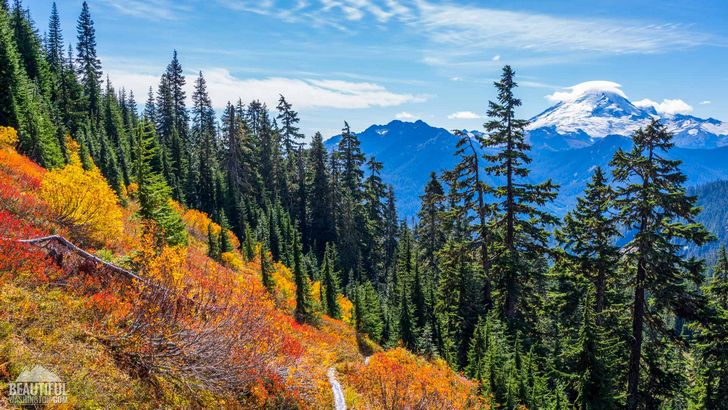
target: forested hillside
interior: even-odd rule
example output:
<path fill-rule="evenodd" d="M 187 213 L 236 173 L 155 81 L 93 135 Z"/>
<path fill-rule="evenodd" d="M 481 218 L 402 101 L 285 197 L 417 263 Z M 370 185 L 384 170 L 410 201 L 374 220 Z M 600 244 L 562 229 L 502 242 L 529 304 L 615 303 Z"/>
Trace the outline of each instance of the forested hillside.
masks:
<path fill-rule="evenodd" d="M 696 204 L 702 208 L 698 220 L 705 225 L 708 230 L 716 235 L 717 240 L 705 246 L 698 249 L 693 253 L 697 256 L 705 258 L 711 261 L 714 261 L 721 246 L 728 244 L 728 181 L 716 181 L 716 182 L 704 184 L 689 189 L 689 194 L 696 196 L 698 199 Z"/>
<path fill-rule="evenodd" d="M 42 40 L 29 13 L 18 0 L 0 9 L 0 173 L 0 286 L 0 382 L 10 382 L 30 360 L 44 360 L 70 382 L 75 407 L 332 408 L 334 401 L 327 373 L 339 373 L 349 407 L 381 409 L 477 408 L 587 409 L 722 408 L 728 395 L 727 321 L 728 261 L 723 251 L 709 278 L 705 262 L 684 256 L 685 245 L 703 246 L 713 239 L 699 222 L 695 197 L 686 194 L 680 162 L 668 159 L 673 137 L 657 119 L 634 133 L 630 150 L 616 150 L 608 172 L 596 167 L 586 191 L 562 220 L 546 211 L 560 188 L 550 180 L 532 182 L 525 120 L 519 119 L 516 74 L 506 65 L 489 102 L 483 134 L 458 133 L 453 149 L 457 165 L 439 175 L 433 172 L 422 192 L 417 223 L 399 220 L 394 190 L 381 180 L 382 163 L 363 155 L 358 138 L 345 123 L 336 147 L 328 152 L 318 132 L 304 145 L 297 110 L 281 95 L 276 108 L 254 101 L 229 101 L 218 119 L 202 72 L 188 79 L 176 51 L 142 104 L 122 88 L 114 88 L 97 55 L 94 24 L 88 4 L 83 2 L 73 48 L 66 50 L 55 6 Z M 625 230 L 632 236 L 624 246 L 616 246 Z M 187 82 L 193 86 L 188 107 Z"/>

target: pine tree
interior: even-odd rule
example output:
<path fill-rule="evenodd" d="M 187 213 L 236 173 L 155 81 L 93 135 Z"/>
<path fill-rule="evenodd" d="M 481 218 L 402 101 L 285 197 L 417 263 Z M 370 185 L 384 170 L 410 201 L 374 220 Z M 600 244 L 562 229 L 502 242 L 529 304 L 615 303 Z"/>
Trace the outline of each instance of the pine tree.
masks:
<path fill-rule="evenodd" d="M 582 197 L 578 198 L 576 208 L 564 217 L 563 229 L 556 232 L 556 237 L 568 253 L 569 257 L 576 265 L 574 269 L 578 274 L 583 275 L 593 284 L 595 290 L 594 311 L 597 316 L 597 322 L 601 321 L 600 315 L 607 304 L 606 298 L 608 289 L 608 281 L 614 282 L 617 275 L 616 268 L 619 257 L 619 248 L 614 244 L 619 234 L 616 217 L 612 216 L 614 192 L 608 183 L 601 169 L 597 167 Z"/>
<path fill-rule="evenodd" d="M 724 245 L 719 252 L 717 262 L 713 269 L 712 276 L 704 288 L 704 292 L 709 302 L 710 316 L 703 325 L 697 326 L 697 351 L 700 355 L 700 374 L 703 380 L 703 393 L 701 398 L 702 404 L 706 409 L 718 409 L 726 405 L 725 400 L 728 395 L 728 255 Z"/>
<path fill-rule="evenodd" d="M 694 319 L 698 308 L 695 296 L 690 284 L 701 281 L 702 264 L 698 261 L 681 259 L 682 247 L 686 244 L 701 245 L 711 238 L 708 232 L 694 220 L 700 210 L 694 206 L 695 198 L 687 195 L 683 186 L 686 178 L 679 170 L 680 161 L 666 159 L 665 154 L 673 145 L 671 141 L 672 137 L 664 125 L 655 120 L 645 128 L 637 130 L 633 136 L 633 148 L 628 152 L 617 150 L 611 163 L 616 183 L 623 184 L 617 191 L 616 204 L 619 210 L 620 221 L 625 227 L 634 231 L 634 238 L 626 245 L 624 255 L 624 268 L 632 277 L 634 293 L 632 308 L 632 330 L 628 368 L 627 409 L 636 409 L 640 407 L 641 397 L 649 396 L 651 392 L 642 390 L 640 381 L 643 365 L 643 343 L 645 330 L 649 330 L 653 341 L 661 331 L 669 328 L 664 321 L 665 314 L 672 313 L 687 319 Z M 652 302 L 648 303 L 646 294 L 651 294 Z"/>
<path fill-rule="evenodd" d="M 212 223 L 210 223 L 207 228 L 208 244 L 208 256 L 213 259 L 219 261 L 221 252 L 220 246 L 220 242 L 218 236 L 214 234 Z"/>
<path fill-rule="evenodd" d="M 332 223 L 333 219 L 329 173 L 327 165 L 327 151 L 323 144 L 323 139 L 321 133 L 316 133 L 312 140 L 310 149 L 308 152 L 309 157 L 308 206 L 310 211 L 309 226 L 309 234 L 311 242 L 314 244 L 314 252 L 318 258 L 323 258 L 326 244 L 335 240 L 335 236 L 334 227 Z"/>
<path fill-rule="evenodd" d="M 101 63 L 97 56 L 95 32 L 94 23 L 91 17 L 88 5 L 84 0 L 82 7 L 82 11 L 77 24 L 77 43 L 76 47 L 77 53 L 78 73 L 80 77 L 84 92 L 88 102 L 88 113 L 93 120 L 98 120 L 100 112 L 100 82 L 102 77 Z"/>
<path fill-rule="evenodd" d="M 143 119 L 136 129 L 134 137 L 135 162 L 134 169 L 135 180 L 139 186 L 140 215 L 143 219 L 154 220 L 161 228 L 162 241 L 172 246 L 186 245 L 188 239 L 186 226 L 180 215 L 172 208 L 169 202 L 171 190 L 160 174 L 160 167 L 159 150 L 153 124 Z"/>
<path fill-rule="evenodd" d="M 13 36 L 11 24 L 7 12 L 2 10 L 0 16 L 0 88 L 6 91 L 0 92 L 0 123 L 16 128 L 19 139 L 18 147 L 19 151 L 44 166 L 50 168 L 59 166 L 64 163 L 64 158 L 60 143 L 56 135 L 56 129 L 50 118 L 50 108 L 43 98 L 36 84 L 28 78 L 19 56 Z"/>
<path fill-rule="evenodd" d="M 364 174 L 362 168 L 365 162 L 365 157 L 360 148 L 360 142 L 357 136 L 351 132 L 348 123 L 345 122 L 345 126 L 342 130 L 341 138 L 338 144 L 337 154 L 341 172 L 340 177 L 340 182 L 343 188 L 356 200 L 360 199 L 361 183 Z"/>
<path fill-rule="evenodd" d="M 443 178 L 450 185 L 450 193 L 453 203 L 449 210 L 449 217 L 455 220 L 461 221 L 462 226 L 468 233 L 461 235 L 459 239 L 470 243 L 469 247 L 477 248 L 479 253 L 482 283 L 482 302 L 486 309 L 492 306 L 491 257 L 488 250 L 491 245 L 490 230 L 488 219 L 491 213 L 490 207 L 485 203 L 485 196 L 492 190 L 483 179 L 483 164 L 473 139 L 469 134 L 457 130 L 455 134 L 458 138 L 454 155 L 461 159 L 453 169 L 445 172 Z M 478 142 L 483 143 L 480 136 Z"/>
<path fill-rule="evenodd" d="M 414 351 L 416 344 L 416 339 L 410 304 L 410 296 L 406 284 L 402 287 L 401 300 L 399 312 L 399 335 L 405 347 L 410 350 Z"/>
<path fill-rule="evenodd" d="M 304 268 L 303 259 L 299 235 L 293 234 L 293 267 L 296 290 L 296 305 L 294 314 L 297 321 L 301 323 L 316 324 L 318 320 L 314 311 L 309 278 L 306 274 Z"/>
<path fill-rule="evenodd" d="M 53 2 L 49 22 L 48 32 L 46 46 L 47 59 L 52 70 L 56 73 L 60 74 L 65 61 L 64 60 L 64 48 L 65 46 L 62 33 L 61 24 L 56 4 L 57 3 Z"/>
<path fill-rule="evenodd" d="M 196 81 L 192 99 L 193 99 L 192 116 L 193 127 L 192 134 L 199 145 L 197 151 L 198 158 L 197 163 L 198 167 L 197 176 L 198 181 L 196 191 L 192 196 L 197 198 L 199 209 L 211 215 L 216 215 L 219 208 L 216 185 L 218 167 L 217 162 L 217 156 L 218 150 L 216 140 L 215 118 L 211 100 L 208 94 L 206 82 L 201 71 Z"/>
<path fill-rule="evenodd" d="M 272 261 L 271 263 L 269 253 L 263 244 L 261 244 L 260 251 L 260 261 L 262 282 L 264 286 L 270 294 L 274 294 L 275 290 L 275 283 L 272 276 L 273 270 Z"/>
<path fill-rule="evenodd" d="M 490 164 L 486 168 L 486 172 L 496 178 L 505 178 L 501 185 L 495 187 L 492 195 L 496 198 L 494 228 L 503 227 L 502 240 L 499 246 L 495 263 L 499 272 L 504 278 L 504 293 L 503 312 L 511 324 L 524 312 L 519 312 L 519 299 L 528 288 L 533 280 L 532 264 L 541 256 L 547 254 L 549 234 L 545 226 L 557 223 L 556 217 L 542 210 L 543 206 L 557 196 L 557 187 L 549 180 L 540 184 L 530 184 L 525 180 L 529 174 L 527 166 L 531 161 L 527 153 L 531 148 L 525 141 L 525 128 L 528 122 L 515 117 L 515 109 L 521 105 L 521 100 L 514 97 L 513 90 L 517 85 L 514 81 L 514 71 L 507 64 L 503 69 L 501 80 L 494 83 L 498 93 L 497 102 L 490 101 L 488 114 L 490 118 L 485 125 L 488 135 L 484 146 L 491 147 L 503 147 L 495 153 L 484 156 Z"/>
<path fill-rule="evenodd" d="M 574 362 L 571 371 L 575 380 L 575 389 L 576 393 L 575 408 L 580 410 L 599 409 L 605 410 L 619 408 L 616 393 L 613 387 L 613 381 L 617 375 L 612 367 L 614 356 L 611 351 L 606 333 L 598 324 L 595 318 L 595 310 L 591 288 L 586 294 L 581 304 L 581 324 L 577 338 L 573 344 L 571 350 L 567 352 Z"/>
<path fill-rule="evenodd" d="M 325 304 L 327 316 L 337 319 L 341 319 L 341 309 L 338 301 L 339 287 L 339 279 L 340 273 L 335 268 L 335 262 L 337 258 L 335 246 L 330 243 L 326 244 L 325 254 L 321 270 L 323 275 L 322 283 L 325 291 Z"/>
<path fill-rule="evenodd" d="M 420 196 L 421 206 L 418 216 L 420 220 L 419 228 L 417 232 L 419 241 L 421 243 L 422 255 L 426 268 L 436 273 L 438 263 L 436 256 L 436 252 L 441 249 L 445 241 L 444 232 L 444 227 L 441 220 L 444 209 L 444 205 L 445 197 L 443 188 L 439 181 L 435 172 L 431 172 L 429 181 L 425 187 L 424 195 Z"/>

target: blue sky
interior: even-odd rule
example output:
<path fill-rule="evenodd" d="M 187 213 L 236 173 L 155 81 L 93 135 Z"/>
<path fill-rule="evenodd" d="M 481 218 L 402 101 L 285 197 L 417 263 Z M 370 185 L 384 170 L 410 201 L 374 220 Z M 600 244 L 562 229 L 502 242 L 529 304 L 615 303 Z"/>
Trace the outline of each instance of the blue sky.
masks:
<path fill-rule="evenodd" d="M 343 0 L 90 0 L 89 5 L 96 24 L 98 49 L 104 69 L 115 86 L 134 90 L 141 104 L 150 85 L 157 86 L 159 76 L 176 48 L 191 88 L 192 78 L 201 69 L 208 81 L 214 105 L 219 109 L 229 100 L 258 98 L 272 105 L 282 92 L 301 114 L 303 131 L 310 134 L 319 129 L 326 137 L 338 132 L 346 119 L 356 132 L 374 123 L 385 123 L 396 118 L 407 120 L 422 119 L 431 124 L 448 128 L 480 129 L 488 99 L 494 98 L 492 83 L 505 63 L 514 66 L 521 87 L 517 92 L 524 102 L 520 115 L 529 118 L 551 105 L 550 95 L 585 81 L 600 80 L 616 82 L 631 100 L 658 105 L 661 110 L 728 120 L 728 31 L 728 5 L 723 1 L 650 1 L 592 0 L 585 2 L 547 0 L 533 1 Z M 75 26 L 82 2 L 58 0 L 66 42 L 75 42 Z M 41 33 L 47 28 L 50 1 L 25 0 Z"/>

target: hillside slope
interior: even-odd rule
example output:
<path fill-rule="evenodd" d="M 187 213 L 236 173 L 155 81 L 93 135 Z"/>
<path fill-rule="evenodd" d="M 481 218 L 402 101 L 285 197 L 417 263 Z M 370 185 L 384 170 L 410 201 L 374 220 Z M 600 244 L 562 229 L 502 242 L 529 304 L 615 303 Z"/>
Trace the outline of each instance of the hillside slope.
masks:
<path fill-rule="evenodd" d="M 351 329 L 351 303 L 342 298 L 343 322 L 323 316 L 316 327 L 298 324 L 292 317 L 295 290 L 290 269 L 276 262 L 272 295 L 260 284 L 260 258 L 247 262 L 237 250 L 221 255 L 221 263 L 208 258 L 207 239 L 210 232 L 221 234 L 220 228 L 201 212 L 178 208 L 189 231 L 188 247 L 156 247 L 148 226 L 138 217 L 133 188 L 116 215 L 105 224 L 120 224 L 120 234 L 99 239 L 92 227 L 80 228 L 61 219 L 46 194 L 48 183 L 65 170 L 47 171 L 19 154 L 0 137 L 0 408 L 8 406 L 7 385 L 25 369 L 38 364 L 56 373 L 67 385 L 69 408 L 333 408 L 334 400 L 327 372 L 337 368 L 349 408 L 403 408 L 417 401 L 439 408 L 478 408 L 477 385 L 461 378 L 440 361 L 432 363 L 399 349 L 384 352 Z M 52 234 L 61 235 L 103 259 L 139 274 L 142 280 L 132 280 L 54 243 L 45 242 L 42 248 L 17 241 Z M 368 365 L 363 365 L 364 355 L 372 355 Z M 314 282 L 314 296 L 320 299 Z M 240 245 L 233 235 L 228 239 Z"/>

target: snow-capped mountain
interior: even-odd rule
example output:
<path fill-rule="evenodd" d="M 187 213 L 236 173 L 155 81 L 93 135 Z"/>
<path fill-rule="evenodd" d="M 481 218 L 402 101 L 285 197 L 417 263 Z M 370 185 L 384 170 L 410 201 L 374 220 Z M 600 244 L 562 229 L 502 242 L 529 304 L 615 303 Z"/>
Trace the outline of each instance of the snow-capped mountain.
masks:
<path fill-rule="evenodd" d="M 589 146 L 597 140 L 610 135 L 630 136 L 635 130 L 646 125 L 654 118 L 660 119 L 674 135 L 674 141 L 678 147 L 691 148 L 714 148 L 728 145 L 728 124 L 711 118 L 703 119 L 689 115 L 660 113 L 652 106 L 632 103 L 615 83 L 603 82 L 589 82 L 572 88 L 572 92 L 563 96 L 562 100 L 531 119 L 528 129 L 533 146 L 556 150 L 579 148 Z"/>

